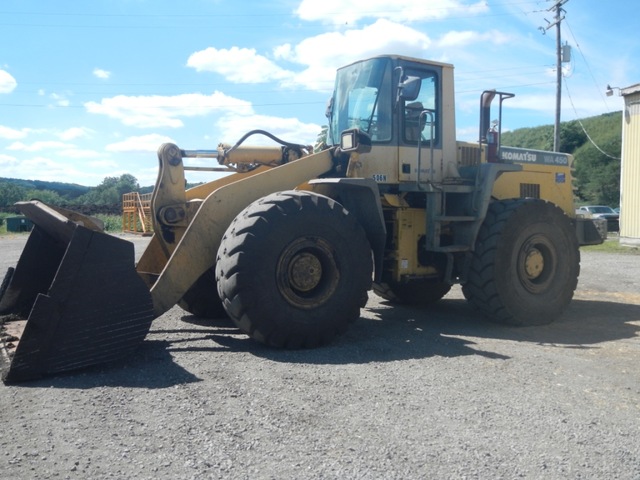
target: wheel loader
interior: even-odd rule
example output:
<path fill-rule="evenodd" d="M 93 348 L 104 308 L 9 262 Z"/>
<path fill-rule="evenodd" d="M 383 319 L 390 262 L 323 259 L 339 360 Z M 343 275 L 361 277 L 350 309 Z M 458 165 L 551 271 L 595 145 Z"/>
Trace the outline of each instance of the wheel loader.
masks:
<path fill-rule="evenodd" d="M 438 301 L 457 283 L 479 314 L 497 322 L 514 325 L 538 325 L 554 321 L 570 303 L 579 278 L 579 245 L 602 243 L 603 237 L 592 220 L 575 217 L 570 155 L 506 147 L 500 144 L 502 103 L 514 95 L 489 89 L 480 96 L 479 142 L 455 141 L 453 65 L 387 54 L 340 67 L 328 107 L 326 135 L 316 147 L 283 141 L 266 131 L 252 130 L 233 145 L 221 144 L 214 150 L 184 150 L 173 144 L 164 144 L 158 150 L 159 172 L 152 199 L 154 235 L 136 264 L 132 243 L 104 233 L 99 223 L 90 217 L 35 201 L 16 204 L 35 225 L 17 265 L 7 272 L 0 291 L 0 309 L 6 329 L 14 333 L 4 335 L 4 382 L 18 382 L 110 361 L 128 354 L 146 337 L 153 320 L 177 304 L 190 313 L 206 318 L 227 315 L 244 334 L 272 347 L 307 348 L 328 344 L 358 318 L 371 290 L 390 302 L 425 305 Z M 185 170 L 226 171 L 230 174 L 186 190 Z M 248 138 L 258 135 L 270 139 L 267 147 L 245 145 Z M 491 121 L 492 101 L 498 100 L 498 120 Z M 196 159 L 209 167 L 189 166 Z"/>

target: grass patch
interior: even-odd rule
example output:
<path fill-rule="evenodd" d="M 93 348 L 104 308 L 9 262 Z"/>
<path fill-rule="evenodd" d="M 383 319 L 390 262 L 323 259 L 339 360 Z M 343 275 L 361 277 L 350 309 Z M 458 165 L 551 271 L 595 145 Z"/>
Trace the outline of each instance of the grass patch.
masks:
<path fill-rule="evenodd" d="M 608 238 L 605 242 L 599 245 L 587 246 L 581 247 L 581 250 L 589 252 L 599 252 L 619 254 L 636 255 L 640 255 L 640 248 L 636 247 L 628 247 L 620 245 L 618 236 L 613 236 Z"/>
<path fill-rule="evenodd" d="M 112 215 L 98 214 L 93 216 L 104 222 L 105 231 L 113 233 L 114 232 L 122 232 L 122 216 L 116 215 Z"/>
<path fill-rule="evenodd" d="M 111 233 L 120 232 L 122 231 L 122 217 L 118 215 L 109 215 L 99 214 L 94 216 L 104 222 L 105 230 L 106 231 Z M 4 235 L 9 233 L 12 234 L 29 233 L 27 232 L 7 232 L 7 225 L 6 218 L 9 217 L 15 216 L 15 214 L 0 213 L 0 235 Z"/>
<path fill-rule="evenodd" d="M 5 213 L 0 213 L 0 234 L 6 234 L 7 232 L 6 218 L 12 215 Z"/>

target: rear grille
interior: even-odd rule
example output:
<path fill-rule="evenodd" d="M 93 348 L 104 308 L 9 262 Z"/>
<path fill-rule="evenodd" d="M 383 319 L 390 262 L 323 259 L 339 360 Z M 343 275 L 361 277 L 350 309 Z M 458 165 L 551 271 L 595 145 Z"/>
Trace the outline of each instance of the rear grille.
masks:
<path fill-rule="evenodd" d="M 540 184 L 532 184 L 520 183 L 520 198 L 531 198 L 540 199 Z"/>
<path fill-rule="evenodd" d="M 462 144 L 458 143 L 458 162 L 459 166 L 467 166 L 476 165 L 480 163 L 481 155 L 480 157 L 481 152 L 480 148 L 476 145 L 468 144 Z"/>

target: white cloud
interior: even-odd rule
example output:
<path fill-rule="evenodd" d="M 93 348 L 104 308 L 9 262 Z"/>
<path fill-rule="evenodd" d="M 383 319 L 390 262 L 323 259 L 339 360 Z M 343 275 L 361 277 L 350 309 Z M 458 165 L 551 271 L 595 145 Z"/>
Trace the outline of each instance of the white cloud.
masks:
<path fill-rule="evenodd" d="M 3 176 L 27 179 L 45 179 L 49 181 L 55 181 L 68 182 L 72 179 L 81 178 L 92 184 L 96 184 L 100 180 L 99 176 L 91 181 L 90 178 L 95 175 L 78 170 L 66 161 L 57 161 L 45 156 L 36 156 L 34 157 L 21 159 L 3 167 Z M 0 164 L 2 160 L 0 156 Z"/>
<path fill-rule="evenodd" d="M 158 175 L 158 170 L 155 166 L 153 167 L 140 167 L 134 172 L 126 172 L 133 174 L 136 178 L 141 186 L 154 186 Z M 195 175 L 190 172 L 188 180 L 189 182 L 193 181 L 206 181 L 210 180 L 209 176 L 203 176 L 202 180 L 199 179 L 195 180 L 192 177 Z"/>
<path fill-rule="evenodd" d="M 110 144 L 105 147 L 106 150 L 110 152 L 156 152 L 159 146 L 164 143 L 176 143 L 173 139 L 167 136 L 156 134 L 151 134 L 147 135 L 130 137 L 122 141 Z"/>
<path fill-rule="evenodd" d="M 62 140 L 68 141 L 89 136 L 94 131 L 85 127 L 73 127 L 56 134 Z"/>
<path fill-rule="evenodd" d="M 292 49 L 291 44 L 287 43 L 279 46 L 274 49 L 273 53 L 275 58 L 278 59 L 284 59 L 291 58 L 292 54 Z"/>
<path fill-rule="evenodd" d="M 112 160 L 94 160 L 96 161 L 92 161 L 88 162 L 88 166 L 92 169 L 100 169 L 105 170 L 105 169 L 109 170 L 118 169 L 118 163 Z"/>
<path fill-rule="evenodd" d="M 462 128 L 456 128 L 456 139 L 463 141 L 477 141 L 479 134 L 479 127 L 475 126 L 469 126 Z"/>
<path fill-rule="evenodd" d="M 351 0 L 347 2 L 340 0 L 324 0 L 320 3 L 316 0 L 302 0 L 296 12 L 301 19 L 309 21 L 320 21 L 337 25 L 351 24 L 363 18 L 384 18 L 398 22 L 404 22 L 438 20 L 450 17 L 476 15 L 490 9 L 485 1 L 479 1 L 470 5 L 458 0 L 396 0 L 391 3 L 387 0 Z"/>
<path fill-rule="evenodd" d="M 276 50 L 280 56 L 286 55 L 286 59 L 306 66 L 307 69 L 291 78 L 290 83 L 324 91 L 331 90 L 337 68 L 357 60 L 381 54 L 392 53 L 416 57 L 424 57 L 431 43 L 430 38 L 425 34 L 409 27 L 383 19 L 379 19 L 373 24 L 360 29 L 352 29 L 341 32 L 330 32 L 307 38 L 291 49 L 280 47 Z"/>
<path fill-rule="evenodd" d="M 257 54 L 255 49 L 239 48 L 234 46 L 230 49 L 217 49 L 212 47 L 193 53 L 188 59 L 187 66 L 194 68 L 199 72 L 203 71 L 214 72 L 224 76 L 229 81 L 240 83 L 262 83 L 289 77 L 292 73 L 283 69 L 264 56 Z"/>
<path fill-rule="evenodd" d="M 313 144 L 321 130 L 321 126 L 313 123 L 304 123 L 296 118 L 285 118 L 270 116 L 259 115 L 245 116 L 230 114 L 218 120 L 216 123 L 217 128 L 221 131 L 221 142 L 234 143 L 244 135 L 247 131 L 247 125 L 251 125 L 251 129 L 264 129 L 283 140 L 288 142 L 306 144 Z M 271 140 L 261 135 L 254 135 L 248 139 L 244 144 L 251 145 L 262 145 L 271 143 Z"/>
<path fill-rule="evenodd" d="M 236 111 L 247 114 L 253 111 L 249 102 L 234 98 L 217 91 L 210 95 L 197 94 L 185 94 L 173 96 L 131 96 L 119 95 L 114 97 L 102 99 L 100 103 L 94 102 L 88 102 L 83 104 L 89 113 L 101 114 L 119 120 L 125 125 L 140 128 L 152 128 L 163 127 L 178 128 L 184 125 L 180 117 L 206 116 L 214 112 L 227 111 Z"/>
<path fill-rule="evenodd" d="M 49 97 L 54 101 L 54 106 L 67 107 L 70 105 L 70 101 L 67 99 L 65 95 L 55 93 L 51 93 Z"/>
<path fill-rule="evenodd" d="M 13 76 L 4 70 L 0 70 L 0 93 L 10 93 L 17 87 L 17 82 Z"/>
<path fill-rule="evenodd" d="M 278 81 L 284 87 L 301 87 L 321 91 L 330 91 L 333 86 L 336 69 L 357 60 L 381 54 L 395 53 L 409 56 L 422 57 L 431 44 L 431 40 L 425 33 L 399 23 L 381 18 L 370 25 L 360 28 L 353 28 L 342 31 L 333 31 L 306 38 L 296 45 L 288 43 L 275 47 L 272 52 L 273 60 L 257 53 L 255 49 L 233 47 L 229 49 L 218 49 L 211 47 L 191 55 L 187 64 L 199 71 L 210 71 L 223 75 L 228 81 L 247 83 Z M 303 70 L 299 72 L 293 72 L 277 65 L 275 61 L 284 61 L 299 65 Z"/>
<path fill-rule="evenodd" d="M 0 164 L 3 168 L 7 168 L 12 167 L 19 164 L 18 160 L 15 157 L 3 154 L 0 154 Z"/>
<path fill-rule="evenodd" d="M 24 138 L 27 136 L 29 130 L 27 129 L 18 130 L 0 125 L 0 138 L 6 139 L 13 140 Z"/>
<path fill-rule="evenodd" d="M 109 79 L 111 75 L 111 72 L 99 68 L 95 68 L 93 71 L 93 75 L 98 78 L 101 79 Z"/>
<path fill-rule="evenodd" d="M 97 158 L 104 157 L 104 153 L 98 152 L 94 150 L 81 149 L 75 148 L 68 148 L 56 153 L 60 156 L 67 157 L 65 158 L 82 159 Z"/>
<path fill-rule="evenodd" d="M 488 44 L 495 44 L 497 45 L 504 44 L 512 40 L 509 36 L 495 30 L 482 33 L 474 31 L 451 31 L 442 36 L 437 42 L 437 46 L 441 48 L 463 47 L 468 45 L 481 43 Z"/>
<path fill-rule="evenodd" d="M 5 149 L 14 151 L 35 152 L 54 150 L 59 150 L 65 148 L 67 149 L 75 147 L 72 145 L 67 143 L 56 141 L 38 141 L 31 144 L 26 144 L 22 142 L 14 142 Z"/>

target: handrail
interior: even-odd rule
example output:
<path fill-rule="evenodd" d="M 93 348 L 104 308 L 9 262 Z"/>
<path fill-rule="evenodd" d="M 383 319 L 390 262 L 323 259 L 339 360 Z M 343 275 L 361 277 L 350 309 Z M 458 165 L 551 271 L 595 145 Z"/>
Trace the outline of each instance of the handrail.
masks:
<path fill-rule="evenodd" d="M 139 194 L 138 192 L 124 193 L 122 198 L 123 212 L 123 231 L 127 231 L 146 234 L 152 230 L 150 219 L 151 209 L 151 193 L 145 194 Z M 138 226 L 138 220 L 141 224 Z M 139 227 L 141 227 L 141 233 Z"/>

